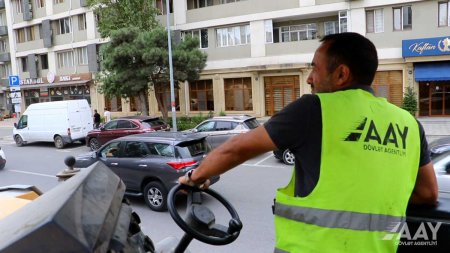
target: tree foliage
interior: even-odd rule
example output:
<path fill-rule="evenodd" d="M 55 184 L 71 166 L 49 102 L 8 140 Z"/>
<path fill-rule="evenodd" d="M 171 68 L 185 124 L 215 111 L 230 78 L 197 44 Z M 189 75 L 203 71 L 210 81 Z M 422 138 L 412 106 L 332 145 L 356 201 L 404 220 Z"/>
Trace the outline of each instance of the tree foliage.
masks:
<path fill-rule="evenodd" d="M 99 19 L 98 26 L 99 32 L 104 39 L 110 36 L 112 31 L 127 27 L 136 27 L 143 31 L 148 31 L 159 25 L 155 18 L 159 10 L 154 7 L 154 0 L 88 0 L 87 3 L 89 7 L 93 9 Z"/>
<path fill-rule="evenodd" d="M 414 116 L 418 110 L 418 106 L 417 95 L 413 88 L 411 87 L 407 87 L 405 92 L 402 104 L 402 108 L 409 112 Z"/>
<path fill-rule="evenodd" d="M 124 28 L 111 32 L 110 42 L 102 47 L 101 50 L 103 73 L 100 78 L 103 84 L 100 86 L 102 92 L 109 96 L 119 96 L 126 97 L 139 96 L 142 103 L 147 95 L 150 86 L 154 88 L 157 101 L 164 118 L 167 119 L 168 109 L 171 107 L 166 102 L 163 91 L 167 90 L 170 82 L 167 33 L 162 27 L 158 27 L 150 31 L 142 31 L 138 28 Z M 177 44 L 172 43 L 173 74 L 175 87 L 178 89 L 178 83 L 180 82 L 197 80 L 206 63 L 206 54 L 202 52 L 198 49 L 199 42 L 197 38 L 188 37 Z M 145 116 L 148 108 L 141 108 Z M 141 105 L 146 106 L 144 101 Z"/>

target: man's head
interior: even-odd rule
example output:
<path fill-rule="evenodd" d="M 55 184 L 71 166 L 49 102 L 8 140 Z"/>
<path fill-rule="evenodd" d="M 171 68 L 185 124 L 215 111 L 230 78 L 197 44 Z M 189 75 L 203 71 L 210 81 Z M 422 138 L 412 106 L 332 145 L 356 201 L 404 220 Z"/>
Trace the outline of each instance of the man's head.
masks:
<path fill-rule="evenodd" d="M 98 110 L 94 109 L 94 112 L 97 113 L 97 111 Z"/>
<path fill-rule="evenodd" d="M 107 107 L 105 107 L 104 110 L 107 111 Z"/>
<path fill-rule="evenodd" d="M 378 66 L 378 60 L 376 48 L 371 41 L 359 34 L 355 33 L 343 33 L 339 34 L 326 35 L 321 41 L 322 43 L 316 51 L 312 63 L 313 70 L 306 81 L 311 85 L 313 93 L 327 92 L 331 92 L 345 88 L 352 85 L 371 85 Z"/>

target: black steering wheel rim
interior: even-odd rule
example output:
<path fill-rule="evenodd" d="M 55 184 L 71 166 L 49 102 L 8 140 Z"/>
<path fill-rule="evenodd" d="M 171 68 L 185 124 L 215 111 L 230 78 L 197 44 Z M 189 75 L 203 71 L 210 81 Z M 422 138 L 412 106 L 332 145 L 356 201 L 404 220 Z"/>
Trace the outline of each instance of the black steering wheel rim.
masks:
<path fill-rule="evenodd" d="M 173 187 L 170 191 L 168 195 L 168 199 L 167 204 L 168 210 L 173 219 L 180 228 L 188 234 L 198 240 L 208 244 L 215 245 L 225 245 L 230 243 L 237 239 L 240 233 L 240 230 L 236 231 L 233 233 L 221 238 L 217 237 L 207 236 L 188 226 L 184 220 L 181 217 L 175 207 L 175 197 L 176 193 L 182 190 L 186 190 L 189 194 L 194 191 L 200 192 L 204 192 L 211 196 L 220 202 L 228 211 L 231 216 L 231 218 L 240 222 L 240 220 L 237 212 L 231 204 L 217 192 L 211 189 L 201 189 L 182 184 L 178 184 L 177 186 Z"/>

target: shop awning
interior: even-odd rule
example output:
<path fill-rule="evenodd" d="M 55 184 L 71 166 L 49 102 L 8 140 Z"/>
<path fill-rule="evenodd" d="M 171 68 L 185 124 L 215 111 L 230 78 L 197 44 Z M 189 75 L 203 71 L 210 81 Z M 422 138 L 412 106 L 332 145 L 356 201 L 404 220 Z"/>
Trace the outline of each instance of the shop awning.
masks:
<path fill-rule="evenodd" d="M 418 63 L 414 64 L 414 68 L 415 80 L 418 81 L 443 81 L 450 80 L 450 62 L 431 62 L 429 63 Z"/>

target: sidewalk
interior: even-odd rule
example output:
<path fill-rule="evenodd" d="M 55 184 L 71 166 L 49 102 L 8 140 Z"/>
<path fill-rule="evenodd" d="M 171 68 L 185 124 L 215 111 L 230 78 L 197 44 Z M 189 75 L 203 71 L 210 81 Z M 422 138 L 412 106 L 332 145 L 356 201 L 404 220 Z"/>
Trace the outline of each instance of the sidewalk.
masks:
<path fill-rule="evenodd" d="M 8 118 L 1 121 L 0 122 L 0 128 L 10 128 L 12 129 L 14 125 L 14 123 L 17 123 L 18 119 L 16 118 Z"/>

